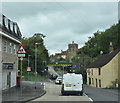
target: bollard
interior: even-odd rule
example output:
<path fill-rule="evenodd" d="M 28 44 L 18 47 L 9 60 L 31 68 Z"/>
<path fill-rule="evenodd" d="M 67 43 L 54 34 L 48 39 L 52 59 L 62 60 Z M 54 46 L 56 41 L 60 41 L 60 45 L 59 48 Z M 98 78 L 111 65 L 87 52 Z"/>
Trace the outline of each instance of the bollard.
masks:
<path fill-rule="evenodd" d="M 44 84 L 44 91 L 45 89 L 45 82 Z"/>

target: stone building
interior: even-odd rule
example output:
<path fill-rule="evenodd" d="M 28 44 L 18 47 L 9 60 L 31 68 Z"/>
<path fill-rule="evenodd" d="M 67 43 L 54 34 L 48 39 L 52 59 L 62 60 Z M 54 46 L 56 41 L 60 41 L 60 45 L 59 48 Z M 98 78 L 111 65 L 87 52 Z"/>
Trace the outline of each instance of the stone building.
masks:
<path fill-rule="evenodd" d="M 0 23 L 0 78 L 2 77 L 1 81 L 3 82 L 1 83 L 0 84 L 2 84 L 2 90 L 8 89 L 14 86 L 16 86 L 16 78 L 18 74 L 18 58 L 16 53 L 18 49 L 19 45 L 21 42 L 21 38 L 22 36 L 18 26 L 17 23 L 12 21 L 5 16 L 4 15 L 0 15 L 0 17 L 2 21 Z"/>
<path fill-rule="evenodd" d="M 56 53 L 55 56 L 56 58 L 60 58 L 63 57 L 61 58 L 66 59 L 70 61 L 71 63 L 73 56 L 75 56 L 80 49 L 78 49 L 78 44 L 74 43 L 74 42 L 73 40 L 72 44 L 68 44 L 68 49 L 66 51 L 62 51 L 61 49 L 61 53 Z"/>
<path fill-rule="evenodd" d="M 77 54 L 78 50 L 78 44 L 74 43 L 74 42 L 73 40 L 72 44 L 68 44 L 68 57 L 67 55 L 68 61 L 69 59 L 71 63 L 73 56 L 75 56 Z"/>

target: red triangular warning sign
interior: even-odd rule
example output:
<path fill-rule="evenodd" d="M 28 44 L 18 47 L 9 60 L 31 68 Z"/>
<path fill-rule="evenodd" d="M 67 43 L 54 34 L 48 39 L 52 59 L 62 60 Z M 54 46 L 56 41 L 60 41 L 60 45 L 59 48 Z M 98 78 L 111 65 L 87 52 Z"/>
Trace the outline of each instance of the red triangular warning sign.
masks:
<path fill-rule="evenodd" d="M 26 54 L 26 52 L 23 46 L 21 45 L 18 51 L 17 50 L 17 54 Z"/>

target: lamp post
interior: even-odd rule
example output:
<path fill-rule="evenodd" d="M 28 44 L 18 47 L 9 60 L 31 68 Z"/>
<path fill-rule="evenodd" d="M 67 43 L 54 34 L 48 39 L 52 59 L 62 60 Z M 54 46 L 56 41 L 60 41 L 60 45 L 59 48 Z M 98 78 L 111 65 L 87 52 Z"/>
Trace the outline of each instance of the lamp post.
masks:
<path fill-rule="evenodd" d="M 42 43 L 35 43 L 35 90 L 36 88 L 37 76 L 37 45 Z"/>

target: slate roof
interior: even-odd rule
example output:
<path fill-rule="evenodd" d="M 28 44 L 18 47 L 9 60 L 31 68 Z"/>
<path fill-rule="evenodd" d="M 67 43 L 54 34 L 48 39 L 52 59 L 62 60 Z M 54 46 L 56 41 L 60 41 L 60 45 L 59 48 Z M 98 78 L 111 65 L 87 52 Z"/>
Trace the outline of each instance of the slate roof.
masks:
<path fill-rule="evenodd" d="M 0 25 L 0 29 L 2 29 L 2 33 L 3 32 L 8 35 L 17 39 L 21 41 L 22 35 L 19 28 L 17 23 L 12 21 L 5 16 L 6 15 L 1 14 L 0 16 L 1 20 Z"/>
<path fill-rule="evenodd" d="M 120 53 L 120 49 L 118 49 L 110 53 L 103 55 L 100 57 L 94 62 L 89 65 L 88 68 L 97 68 L 101 67 L 105 65 L 113 59 L 116 55 L 116 53 L 117 55 L 119 51 Z"/>

